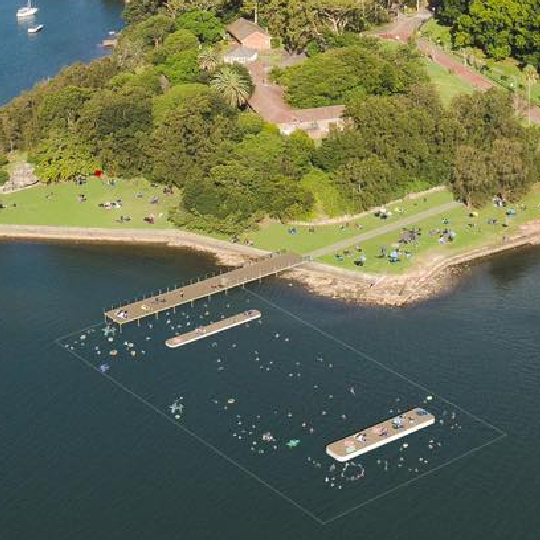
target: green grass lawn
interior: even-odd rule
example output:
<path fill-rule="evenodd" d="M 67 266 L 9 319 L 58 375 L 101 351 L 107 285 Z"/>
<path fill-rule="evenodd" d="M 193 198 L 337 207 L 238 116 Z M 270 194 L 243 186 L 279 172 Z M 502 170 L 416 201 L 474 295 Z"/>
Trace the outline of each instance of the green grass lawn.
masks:
<path fill-rule="evenodd" d="M 170 228 L 174 226 L 167 221 L 168 211 L 178 200 L 178 192 L 171 196 L 163 195 L 161 188 L 152 188 L 145 179 L 117 180 L 114 187 L 95 178 L 91 178 L 86 185 L 80 186 L 72 182 L 65 182 L 48 186 L 38 186 L 10 194 L 0 195 L 0 202 L 9 207 L 5 209 L 0 209 L 0 224 L 50 225 L 61 226 L 108 228 Z M 111 202 L 122 199 L 122 209 L 106 209 L 97 207 L 99 203 Z M 155 225 L 149 225 L 142 218 L 151 214 L 155 215 Z M 131 216 L 131 221 L 123 224 L 116 222 L 122 216 Z M 150 200 L 154 195 L 159 198 L 159 204 L 150 204 Z M 79 194 L 85 194 L 87 199 L 84 203 L 78 202 Z M 142 198 L 137 198 L 136 193 L 142 193 Z M 45 197 L 50 194 L 50 198 Z"/>
<path fill-rule="evenodd" d="M 534 219 L 540 219 L 540 185 L 536 185 L 532 191 L 518 204 L 509 206 L 505 209 L 499 209 L 490 204 L 478 211 L 478 217 L 469 217 L 469 210 L 465 207 L 456 208 L 447 213 L 416 223 L 415 226 L 421 228 L 422 232 L 418 247 L 405 246 L 401 249 L 412 254 L 410 258 L 402 256 L 400 262 L 391 263 L 385 258 L 379 258 L 381 247 L 386 245 L 389 253 L 402 235 L 397 231 L 371 239 L 360 246 L 367 258 L 365 265 L 361 267 L 355 266 L 354 261 L 360 255 L 355 246 L 350 247 L 351 254 L 341 262 L 333 255 L 322 257 L 319 261 L 343 268 L 371 273 L 401 273 L 433 255 L 460 253 L 473 248 L 501 242 L 504 235 L 508 236 L 517 231 L 519 225 Z M 452 243 L 439 244 L 439 234 L 430 236 L 429 231 L 446 228 L 446 226 L 458 234 Z M 517 216 L 510 218 L 505 215 L 507 208 L 514 208 Z M 499 220 L 495 226 L 487 224 L 490 217 Z M 445 218 L 449 220 L 448 226 L 442 222 Z M 509 227 L 502 227 L 505 222 Z M 525 210 L 520 206 L 525 205 Z M 474 224 L 475 228 L 468 225 Z"/>
<path fill-rule="evenodd" d="M 387 205 L 387 209 L 395 214 L 389 219 L 383 222 L 371 213 L 360 219 L 349 221 L 349 227 L 343 228 L 339 225 L 325 225 L 315 226 L 315 232 L 309 232 L 309 226 L 296 226 L 297 233 L 292 235 L 288 232 L 292 225 L 273 223 L 262 226 L 260 230 L 253 233 L 249 233 L 244 236 L 253 242 L 254 247 L 271 251 L 276 251 L 282 249 L 299 253 L 307 253 L 330 244 L 335 243 L 347 238 L 375 229 L 383 224 L 389 223 L 452 201 L 452 196 L 448 191 L 432 192 L 426 197 L 427 201 L 422 198 L 415 200 L 406 200 Z M 396 208 L 403 209 L 403 213 L 397 213 Z M 355 227 L 357 223 L 362 225 L 362 229 Z"/>
<path fill-rule="evenodd" d="M 485 73 L 489 78 L 506 88 L 513 91 L 517 88 L 521 96 L 528 99 L 528 87 L 525 76 L 518 62 L 511 58 L 500 61 L 496 61 L 492 59 L 486 59 L 482 61 L 489 67 L 489 71 Z M 540 101 L 540 84 L 538 81 L 531 85 L 531 99 L 532 103 L 537 105 Z"/>
<path fill-rule="evenodd" d="M 528 99 L 528 89 L 522 67 L 518 61 L 512 58 L 499 61 L 485 57 L 485 55 L 482 50 L 476 48 L 472 48 L 452 50 L 452 42 L 449 28 L 439 25 L 434 19 L 430 19 L 422 28 L 421 32 L 422 36 L 443 47 L 447 53 L 452 55 L 462 63 L 464 56 L 471 60 L 468 66 L 479 71 L 482 65 L 486 66 L 490 69 L 482 74 L 497 84 L 511 91 L 517 90 L 523 98 Z M 538 105 L 540 102 L 540 81 L 537 82 L 531 86 L 531 99 L 534 104 Z"/>
<path fill-rule="evenodd" d="M 426 58 L 425 59 L 425 63 L 426 69 L 431 81 L 435 86 L 444 104 L 447 105 L 451 102 L 454 97 L 461 94 L 469 94 L 473 93 L 475 89 L 471 84 L 452 73 L 443 67 Z"/>
<path fill-rule="evenodd" d="M 421 28 L 420 32 L 421 36 L 426 38 L 436 43 L 441 46 L 447 48 L 451 47 L 452 43 L 450 28 L 441 25 L 437 23 L 436 19 L 430 18 Z"/>

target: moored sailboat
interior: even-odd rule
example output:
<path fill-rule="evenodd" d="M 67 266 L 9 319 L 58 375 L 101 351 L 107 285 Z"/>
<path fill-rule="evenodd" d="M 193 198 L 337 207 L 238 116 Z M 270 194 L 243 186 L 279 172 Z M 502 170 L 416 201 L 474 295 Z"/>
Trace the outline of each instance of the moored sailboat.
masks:
<path fill-rule="evenodd" d="M 32 5 L 32 0 L 28 0 L 27 4 L 28 5 L 23 7 L 19 8 L 16 14 L 17 17 L 20 18 L 30 17 L 36 14 L 39 9 L 39 8 L 36 7 Z"/>

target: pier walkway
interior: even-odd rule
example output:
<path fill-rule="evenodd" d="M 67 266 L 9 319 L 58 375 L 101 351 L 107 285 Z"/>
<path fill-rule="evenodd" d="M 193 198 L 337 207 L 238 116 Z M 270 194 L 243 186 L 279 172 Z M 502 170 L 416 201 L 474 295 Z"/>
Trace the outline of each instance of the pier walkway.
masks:
<path fill-rule="evenodd" d="M 120 325 L 140 320 L 151 315 L 157 316 L 162 311 L 174 309 L 178 306 L 193 302 L 202 298 L 208 298 L 212 295 L 261 279 L 298 266 L 305 262 L 303 256 L 293 253 L 280 253 L 267 256 L 225 273 L 218 274 L 206 279 L 166 291 L 156 295 L 116 307 L 104 313 L 106 319 Z"/>
<path fill-rule="evenodd" d="M 244 312 L 208 325 L 199 327 L 187 333 L 168 339 L 165 343 L 167 347 L 172 348 L 180 347 L 187 344 L 210 336 L 218 333 L 260 318 L 261 316 L 261 312 L 257 310 L 249 310 Z"/>

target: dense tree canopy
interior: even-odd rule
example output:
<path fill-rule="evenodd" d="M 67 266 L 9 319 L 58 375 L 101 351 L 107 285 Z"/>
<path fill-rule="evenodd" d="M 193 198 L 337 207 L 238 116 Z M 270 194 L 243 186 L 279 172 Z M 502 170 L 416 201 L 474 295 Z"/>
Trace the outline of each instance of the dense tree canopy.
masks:
<path fill-rule="evenodd" d="M 224 33 L 224 27 L 222 22 L 214 13 L 207 11 L 201 11 L 198 10 L 185 13 L 175 19 L 176 28 L 188 30 L 198 37 L 200 42 L 204 44 L 211 44 L 215 43 L 221 39 Z"/>
<path fill-rule="evenodd" d="M 0 108 L 0 155 L 12 150 L 27 150 L 41 179 L 60 182 L 102 167 L 109 175 L 138 176 L 178 188 L 179 201 L 171 217 L 179 226 L 235 234 L 268 216 L 284 220 L 306 216 L 314 207 L 331 215 L 368 208 L 415 189 L 447 183 L 456 195 L 472 205 L 480 205 L 496 192 L 513 201 L 538 179 L 540 168 L 538 131 L 518 123 L 509 94 L 494 91 L 456 98 L 449 109 L 444 107 L 434 89 L 426 84 L 426 74 L 421 61 L 411 46 L 389 47 L 357 35 L 381 10 L 376 0 L 220 0 L 131 0 L 124 13 L 129 25 L 121 34 L 116 51 L 108 58 L 71 66 Z M 302 64 L 274 74 L 286 88 L 290 104 L 302 108 L 344 103 L 347 117 L 342 130 L 336 129 L 317 148 L 303 131 L 286 136 L 245 107 L 254 87 L 245 65 L 223 65 L 219 44 L 226 23 L 241 11 L 256 14 L 292 51 L 309 47 L 310 57 Z M 444 0 L 438 12 L 455 26 L 456 38 L 473 12 L 492 0 Z M 510 6 L 503 14 L 482 14 L 477 21 L 483 34 L 491 24 L 505 27 L 501 16 L 527 18 L 536 8 L 528 1 L 517 7 L 509 0 L 497 0 Z M 511 51 L 533 51 L 536 37 L 524 33 L 519 40 L 517 27 L 510 31 Z M 492 36 L 484 46 L 498 48 L 505 35 L 504 28 L 500 36 Z"/>
<path fill-rule="evenodd" d="M 487 55 L 496 59 L 503 59 L 509 56 L 513 56 L 525 62 L 539 67 L 540 61 L 540 3 L 536 0 L 439 0 L 437 10 L 440 21 L 452 27 L 453 37 L 455 45 L 459 47 L 473 46 L 480 47 Z"/>
<path fill-rule="evenodd" d="M 235 136 L 235 124 L 234 119 L 237 113 L 217 94 L 212 93 L 207 95 L 195 95 L 180 108 L 171 110 L 157 127 L 152 137 L 150 149 L 154 163 L 152 175 L 158 181 L 171 185 L 183 186 L 190 181 L 199 181 L 207 174 L 218 158 L 216 148 L 223 142 Z"/>
<path fill-rule="evenodd" d="M 458 197 L 473 205 L 485 203 L 493 194 L 502 193 L 510 200 L 518 198 L 533 182 L 538 181 L 539 136 L 537 130 L 523 127 L 516 118 L 509 94 L 495 90 L 456 98 L 449 111 L 443 108 L 438 98 L 429 87 L 414 87 L 408 96 L 372 97 L 352 101 L 346 110 L 353 124 L 343 131 L 334 131 L 323 143 L 314 158 L 314 163 L 331 174 L 343 196 L 351 198 L 356 209 L 366 209 L 389 200 L 393 196 L 399 197 L 411 189 L 449 183 Z M 474 155 L 475 163 L 470 165 Z"/>
<path fill-rule="evenodd" d="M 510 96 L 499 91 L 491 90 L 484 94 L 477 93 L 470 96 L 461 96 L 455 99 L 454 108 L 456 119 L 464 130 L 452 166 L 451 181 L 455 194 L 473 206 L 481 204 L 491 195 L 500 193 L 509 200 L 516 200 L 528 190 L 532 183 L 539 181 L 539 155 L 540 135 L 536 128 L 525 128 L 515 116 Z M 475 164 L 470 160 L 475 156 Z"/>
<path fill-rule="evenodd" d="M 281 38 L 288 50 L 301 51 L 311 42 L 325 43 L 326 34 L 341 34 L 346 31 L 358 32 L 367 28 L 371 22 L 381 22 L 387 18 L 387 11 L 382 7 L 384 3 L 377 0 L 365 0 L 361 2 L 354 0 L 267 0 L 259 3 L 259 11 L 262 19 L 266 22 L 271 33 Z"/>
<path fill-rule="evenodd" d="M 295 107 L 306 108 L 345 103 L 356 97 L 362 99 L 369 95 L 390 95 L 407 93 L 413 84 L 427 80 L 419 55 L 411 47 L 400 47 L 395 50 L 383 47 L 375 40 L 357 40 L 354 46 L 334 49 L 318 55 L 299 65 L 288 68 L 284 71 L 276 70 L 273 76 L 286 87 L 288 100 Z"/>
<path fill-rule="evenodd" d="M 222 151 L 218 153 L 221 157 L 201 182 L 192 180 L 187 183 L 184 196 L 184 206 L 191 211 L 192 215 L 203 217 L 217 223 L 221 220 L 227 220 L 228 232 L 235 232 L 245 227 L 249 223 L 268 215 L 278 218 L 284 219 L 303 214 L 310 209 L 313 203 L 313 196 L 301 186 L 300 178 L 307 169 L 313 149 L 313 143 L 302 133 L 286 138 L 274 130 L 264 130 L 256 134 L 246 135 L 237 145 L 225 144 Z M 180 219 L 186 219 L 185 214 L 180 214 Z"/>

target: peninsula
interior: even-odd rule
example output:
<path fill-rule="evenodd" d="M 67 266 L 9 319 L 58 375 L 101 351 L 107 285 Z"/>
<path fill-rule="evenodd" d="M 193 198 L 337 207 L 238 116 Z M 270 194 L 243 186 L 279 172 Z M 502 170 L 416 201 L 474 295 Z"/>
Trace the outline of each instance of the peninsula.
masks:
<path fill-rule="evenodd" d="M 306 6 L 314 23 L 313 34 L 293 33 L 295 8 L 268 1 L 255 13 L 243 8 L 231 14 L 216 0 L 208 12 L 171 2 L 132 0 L 125 8 L 126 27 L 118 34 L 111 56 L 71 67 L 0 108 L 0 237 L 55 241 L 157 243 L 170 247 L 187 247 L 216 253 L 224 264 L 238 264 L 280 251 L 299 254 L 304 263 L 285 275 L 304 283 L 311 291 L 333 297 L 397 307 L 449 289 L 456 269 L 472 260 L 540 242 L 540 136 L 536 127 L 538 83 L 531 68 L 517 77 L 513 92 L 480 72 L 475 62 L 455 65 L 457 51 L 442 50 L 442 15 L 423 9 L 386 10 L 382 23 L 379 7 L 358 12 L 353 4 L 334 22 L 329 8 L 308 0 Z"/>

